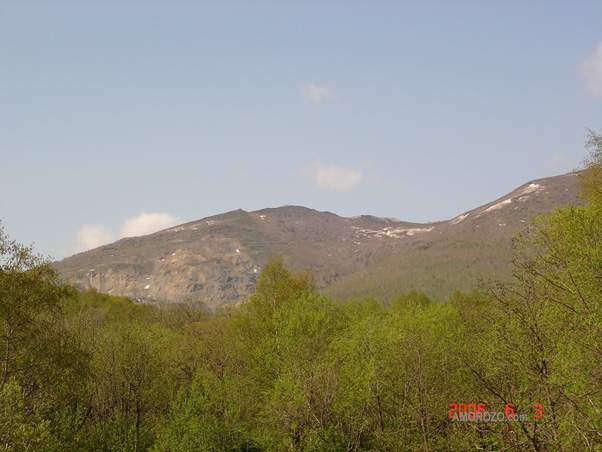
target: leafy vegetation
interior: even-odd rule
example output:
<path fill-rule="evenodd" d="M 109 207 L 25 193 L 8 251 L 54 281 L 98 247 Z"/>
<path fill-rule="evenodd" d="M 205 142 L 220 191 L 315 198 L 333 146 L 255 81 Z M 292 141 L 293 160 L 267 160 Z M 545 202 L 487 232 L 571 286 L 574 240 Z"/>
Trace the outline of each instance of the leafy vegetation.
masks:
<path fill-rule="evenodd" d="M 472 291 L 454 293 L 445 303 L 436 302 L 423 293 L 407 292 L 384 304 L 370 298 L 339 304 L 317 292 L 312 274 L 290 272 L 279 257 L 269 261 L 260 275 L 254 293 L 242 306 L 211 312 L 197 302 L 162 305 L 142 305 L 91 290 L 83 293 L 60 283 L 51 264 L 0 233 L 0 449 L 10 451 L 452 451 L 483 450 L 542 451 L 602 451 L 602 143 L 600 136 L 591 132 L 583 186 L 584 206 L 559 209 L 533 221 L 527 231 L 515 239 L 514 280 L 490 283 Z M 474 415 L 484 413 L 510 415 L 513 420 L 495 421 Z M 452 416 L 472 408 L 472 421 Z"/>

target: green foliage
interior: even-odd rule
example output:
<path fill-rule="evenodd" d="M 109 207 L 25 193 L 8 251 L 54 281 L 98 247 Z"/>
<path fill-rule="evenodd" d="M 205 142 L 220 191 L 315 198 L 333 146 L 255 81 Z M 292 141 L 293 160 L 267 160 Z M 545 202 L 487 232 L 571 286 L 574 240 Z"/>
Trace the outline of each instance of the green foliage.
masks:
<path fill-rule="evenodd" d="M 11 379 L 0 390 L 0 443 L 2 450 L 19 452 L 28 450 L 45 451 L 57 451 L 58 441 L 53 437 L 50 426 L 50 421 L 45 420 L 36 414 L 35 407 L 30 406 L 33 401 L 27 397 L 23 390 L 15 380 Z"/>
<path fill-rule="evenodd" d="M 587 202 L 590 208 L 594 208 L 599 211 L 602 207 L 602 132 L 596 134 L 593 130 L 588 130 L 588 140 L 585 147 L 590 150 L 590 155 L 582 162 L 585 169 L 581 175 L 582 187 L 582 195 Z"/>
<path fill-rule="evenodd" d="M 403 294 L 397 297 L 391 301 L 391 306 L 392 310 L 402 312 L 416 308 L 421 307 L 425 307 L 433 302 L 428 296 L 423 293 L 417 293 L 416 291 L 412 291 L 407 294 Z"/>
<path fill-rule="evenodd" d="M 202 321 L 188 324 L 184 329 L 174 352 L 172 364 L 176 370 L 175 376 L 182 384 L 172 387 L 170 400 L 172 401 L 167 417 L 158 428 L 158 438 L 153 450 L 160 451 L 200 451 L 245 450 L 244 446 L 250 444 L 245 433 L 248 429 L 248 415 L 247 384 L 248 378 L 245 372 L 245 363 L 241 354 L 242 344 L 238 340 L 231 317 L 212 317 Z"/>
<path fill-rule="evenodd" d="M 25 371 L 30 368 L 32 356 L 43 354 L 38 347 L 44 345 L 37 340 L 51 322 L 51 316 L 59 310 L 61 300 L 67 293 L 66 288 L 58 284 L 56 274 L 48 262 L 32 253 L 31 249 L 9 240 L 0 227 L 0 335 L 2 342 L 0 357 L 0 390 L 12 376 L 27 379 Z M 45 365 L 50 364 L 45 360 Z"/>
<path fill-rule="evenodd" d="M 514 284 L 501 284 L 489 289 L 491 304 L 483 313 L 490 326 L 489 331 L 479 331 L 497 344 L 494 356 L 482 353 L 471 358 L 473 371 L 480 382 L 486 398 L 497 399 L 499 403 L 511 403 L 524 412 L 533 412 L 533 403 L 541 403 L 546 416 L 511 430 L 514 440 L 505 432 L 498 433 L 505 444 L 526 441 L 536 450 L 597 450 L 602 448 L 601 435 L 602 384 L 599 377 L 602 373 L 602 287 L 600 283 L 602 275 L 602 213 L 599 202 L 601 152 L 599 138 L 592 134 L 591 143 L 597 144 L 584 175 L 584 194 L 589 202 L 583 207 L 558 209 L 553 213 L 533 220 L 529 232 L 516 238 L 515 279 Z"/>
<path fill-rule="evenodd" d="M 92 403 L 100 424 L 104 426 L 101 436 L 103 442 L 121 450 L 143 450 L 152 444 L 154 437 L 152 430 L 154 415 L 165 408 L 166 398 L 164 385 L 166 370 L 163 361 L 166 355 L 164 348 L 165 334 L 159 326 L 147 327 L 134 323 L 118 323 L 105 331 L 98 350 L 94 355 L 92 362 L 93 374 L 93 396 Z"/>

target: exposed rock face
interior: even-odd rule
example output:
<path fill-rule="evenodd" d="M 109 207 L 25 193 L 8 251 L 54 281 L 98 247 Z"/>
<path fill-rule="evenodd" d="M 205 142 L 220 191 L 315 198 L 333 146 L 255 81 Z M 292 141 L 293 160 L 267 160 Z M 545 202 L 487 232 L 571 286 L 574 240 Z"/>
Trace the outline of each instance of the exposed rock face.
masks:
<path fill-rule="evenodd" d="M 89 252 L 80 254 L 58 264 L 62 274 L 77 287 L 85 290 L 93 287 L 102 292 L 126 296 L 136 299 L 146 299 L 176 301 L 188 298 L 208 300 L 213 306 L 234 302 L 248 295 L 253 289 L 259 271 L 258 266 L 249 255 L 235 252 L 236 241 L 212 235 L 197 239 L 186 237 L 182 228 L 177 228 L 140 238 L 125 239 Z"/>
<path fill-rule="evenodd" d="M 335 296 L 345 298 L 364 295 L 361 290 L 350 288 L 344 281 L 365 279 L 365 288 L 371 288 L 370 279 L 382 271 L 401 281 L 409 258 L 419 268 L 417 255 L 436 256 L 454 240 L 454 251 L 459 259 L 477 245 L 485 243 L 505 243 L 535 215 L 551 211 L 554 206 L 579 203 L 574 175 L 565 175 L 527 183 L 503 198 L 447 221 L 425 224 L 418 224 L 369 216 L 346 218 L 301 207 L 289 206 L 252 212 L 238 210 L 174 227 L 147 236 L 123 239 L 115 243 L 73 256 L 55 264 L 62 277 L 82 289 L 95 288 L 102 292 L 142 299 L 177 301 L 188 298 L 201 299 L 211 306 L 237 303 L 252 293 L 258 274 L 269 257 L 281 254 L 289 268 L 298 271 L 308 269 L 312 271 L 320 288 L 329 288 Z M 494 257 L 509 262 L 509 246 L 502 256 Z M 392 284 L 390 291 L 401 290 Z M 381 283 L 382 294 L 387 292 Z"/>

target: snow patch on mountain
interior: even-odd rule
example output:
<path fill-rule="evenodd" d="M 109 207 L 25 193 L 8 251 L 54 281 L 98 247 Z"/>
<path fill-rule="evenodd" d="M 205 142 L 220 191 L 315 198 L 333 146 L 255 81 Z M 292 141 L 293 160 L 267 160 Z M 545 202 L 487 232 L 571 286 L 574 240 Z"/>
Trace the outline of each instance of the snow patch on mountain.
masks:
<path fill-rule="evenodd" d="M 432 231 L 435 227 L 419 228 L 400 228 L 386 227 L 386 228 L 379 230 L 359 229 L 355 231 L 359 236 L 366 237 L 371 236 L 376 237 L 380 237 L 401 238 L 405 236 L 411 236 L 428 232 Z"/>
<path fill-rule="evenodd" d="M 509 198 L 491 206 L 483 211 L 483 213 L 488 212 L 499 209 L 513 202 L 511 198 Z"/>
<path fill-rule="evenodd" d="M 534 192 L 539 191 L 546 188 L 538 184 L 532 183 L 531 184 L 521 191 L 519 195 L 523 195 L 525 194 Z"/>
<path fill-rule="evenodd" d="M 466 218 L 470 214 L 463 214 L 456 217 L 450 221 L 450 224 L 453 225 L 457 224 Z"/>

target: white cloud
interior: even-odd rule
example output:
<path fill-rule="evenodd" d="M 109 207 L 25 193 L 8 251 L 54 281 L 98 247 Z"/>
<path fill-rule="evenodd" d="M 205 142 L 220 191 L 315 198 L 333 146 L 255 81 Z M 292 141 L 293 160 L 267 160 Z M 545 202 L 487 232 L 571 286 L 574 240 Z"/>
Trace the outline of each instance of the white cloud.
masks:
<path fill-rule="evenodd" d="M 600 42 L 592 55 L 581 63 L 579 67 L 580 72 L 583 78 L 586 80 L 588 88 L 593 95 L 602 95 L 602 42 Z"/>
<path fill-rule="evenodd" d="M 565 171 L 567 172 L 571 170 L 572 166 L 572 162 L 570 158 L 565 155 L 560 154 L 552 154 L 548 156 L 545 162 L 545 167 L 549 170 L 555 172 Z"/>
<path fill-rule="evenodd" d="M 150 234 L 170 227 L 178 224 L 182 222 L 181 219 L 167 213 L 142 213 L 139 216 L 126 220 L 121 230 L 121 237 L 130 237 Z"/>
<path fill-rule="evenodd" d="M 311 163 L 301 169 L 300 173 L 302 177 L 311 179 L 317 189 L 337 192 L 342 193 L 348 191 L 357 185 L 372 179 L 368 176 L 359 168 L 347 167 L 331 164 L 326 164 L 319 160 Z"/>
<path fill-rule="evenodd" d="M 309 83 L 304 86 L 302 90 L 302 96 L 303 102 L 308 103 L 320 103 L 325 100 L 329 100 L 332 99 L 332 93 L 330 89 L 326 87 L 317 86 L 313 83 Z"/>
<path fill-rule="evenodd" d="M 105 229 L 104 225 L 98 224 L 88 224 L 79 229 L 78 234 L 78 243 L 77 250 L 81 252 L 95 248 L 113 242 L 119 238 L 139 236 L 153 233 L 176 225 L 182 223 L 181 219 L 167 213 L 142 213 L 136 217 L 128 219 L 125 221 L 119 235 Z"/>
<path fill-rule="evenodd" d="M 104 226 L 100 224 L 88 224 L 79 229 L 78 234 L 78 250 L 83 251 L 95 248 L 113 242 L 115 238 L 114 234 L 109 231 L 106 231 Z"/>

